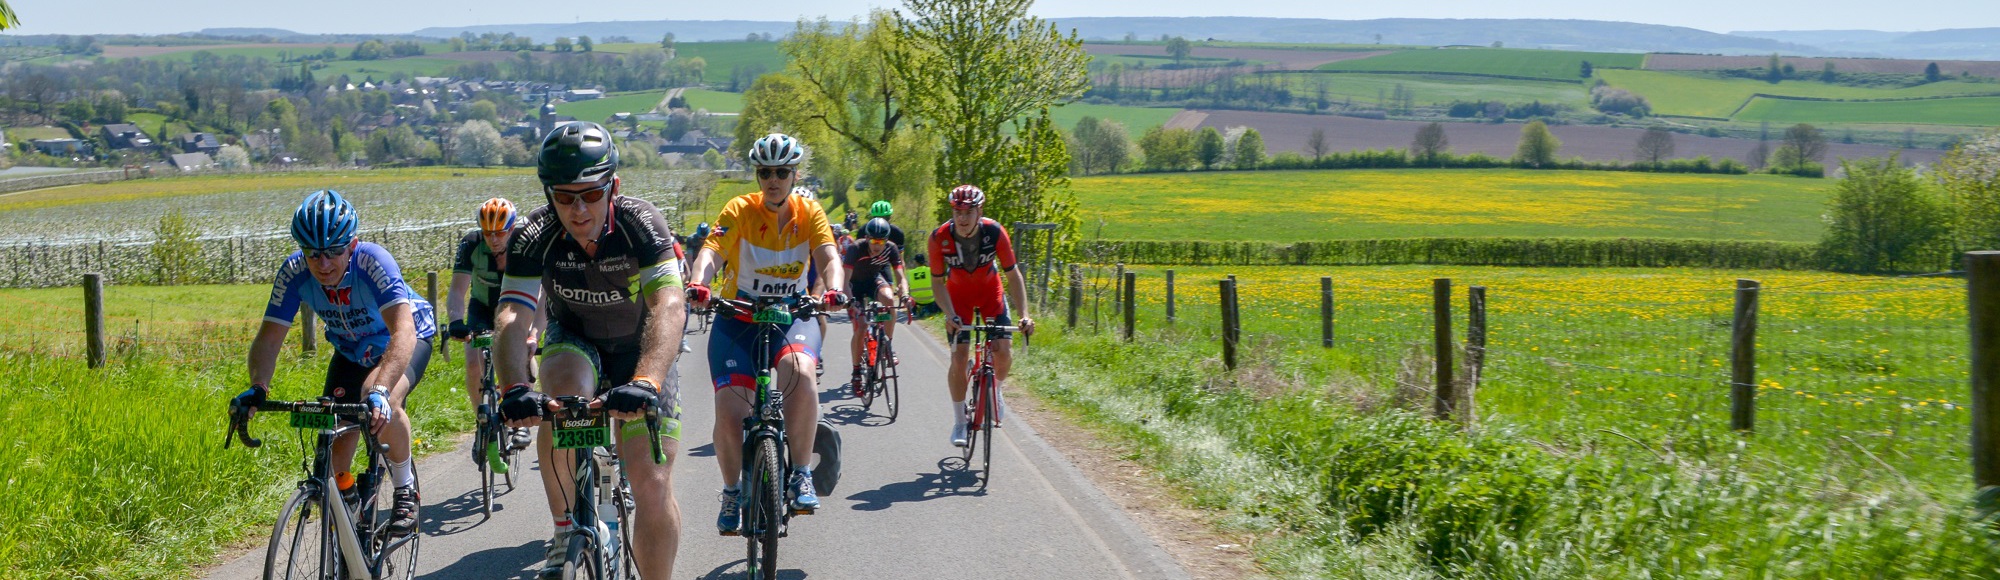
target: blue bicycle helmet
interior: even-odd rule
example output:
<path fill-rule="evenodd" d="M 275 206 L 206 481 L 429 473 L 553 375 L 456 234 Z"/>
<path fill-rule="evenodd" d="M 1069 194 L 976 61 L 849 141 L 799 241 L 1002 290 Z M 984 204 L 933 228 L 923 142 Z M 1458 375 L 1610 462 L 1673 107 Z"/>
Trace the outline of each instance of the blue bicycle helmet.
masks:
<path fill-rule="evenodd" d="M 309 250 L 320 250 L 338 248 L 354 241 L 358 226 L 358 220 L 354 206 L 334 190 L 320 190 L 308 196 L 295 213 L 291 226 L 291 235 L 302 248 Z"/>
<path fill-rule="evenodd" d="M 695 237 L 707 237 L 710 233 L 710 225 L 706 222 L 700 222 L 695 230 Z"/>

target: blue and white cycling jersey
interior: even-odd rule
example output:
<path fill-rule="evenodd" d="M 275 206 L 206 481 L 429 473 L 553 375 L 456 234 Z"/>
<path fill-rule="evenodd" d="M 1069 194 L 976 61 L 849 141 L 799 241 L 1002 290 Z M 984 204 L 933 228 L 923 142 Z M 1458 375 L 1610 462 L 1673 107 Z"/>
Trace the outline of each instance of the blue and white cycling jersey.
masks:
<path fill-rule="evenodd" d="M 320 285 L 312 275 L 301 251 L 292 253 L 279 268 L 264 320 L 290 327 L 302 301 L 326 324 L 325 337 L 345 358 L 367 367 L 374 367 L 388 347 L 391 334 L 380 311 L 403 302 L 412 305 L 417 339 L 430 339 L 436 332 L 433 307 L 411 289 L 401 276 L 398 265 L 386 250 L 373 243 L 361 242 L 356 247 L 348 268 L 337 287 Z"/>

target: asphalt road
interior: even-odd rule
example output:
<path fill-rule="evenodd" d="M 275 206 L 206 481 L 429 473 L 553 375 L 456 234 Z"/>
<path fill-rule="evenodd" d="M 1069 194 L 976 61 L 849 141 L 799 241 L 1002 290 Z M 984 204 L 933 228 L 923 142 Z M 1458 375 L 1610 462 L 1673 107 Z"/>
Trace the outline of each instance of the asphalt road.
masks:
<path fill-rule="evenodd" d="M 844 443 L 842 480 L 832 492 L 821 489 L 822 507 L 816 515 L 795 517 L 780 547 L 780 578 L 1186 578 L 1186 573 L 1107 498 L 1020 419 L 998 430 L 990 484 L 981 490 L 976 476 L 961 469 L 959 449 L 949 444 L 948 398 L 944 387 L 946 352 L 935 338 L 912 326 L 902 326 L 897 337 L 902 366 L 902 410 L 896 422 L 863 411 L 858 402 L 840 391 L 852 362 L 847 349 L 851 326 L 837 320 L 829 324 L 826 367 L 820 395 L 822 414 L 837 426 Z M 419 578 L 532 578 L 540 566 L 551 527 L 532 454 L 525 457 L 513 491 L 499 497 L 491 520 L 480 514 L 477 474 L 463 450 L 436 455 L 418 463 L 424 490 L 424 527 Z M 673 477 L 684 520 L 675 578 L 743 578 L 746 541 L 713 532 L 721 482 L 710 444 L 713 394 L 706 365 L 706 334 L 690 337 L 696 351 L 682 356 L 684 443 Z M 210 579 L 258 578 L 263 558 L 261 547 L 211 571 Z"/>

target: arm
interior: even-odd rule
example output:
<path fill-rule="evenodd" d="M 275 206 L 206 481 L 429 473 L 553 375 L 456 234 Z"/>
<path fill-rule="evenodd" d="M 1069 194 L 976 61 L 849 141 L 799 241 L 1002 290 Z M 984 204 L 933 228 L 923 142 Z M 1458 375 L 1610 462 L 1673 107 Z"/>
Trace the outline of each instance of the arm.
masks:
<path fill-rule="evenodd" d="M 491 347 L 494 367 L 495 381 L 503 387 L 529 382 L 526 371 L 530 354 L 527 344 L 532 336 L 534 326 L 540 315 L 540 309 L 529 307 L 518 302 L 503 300 L 496 310 L 496 337 Z"/>
<path fill-rule="evenodd" d="M 829 244 L 820 246 L 813 253 L 819 269 L 824 287 L 830 290 L 846 288 L 846 268 L 844 268 L 834 245 Z"/>
<path fill-rule="evenodd" d="M 290 326 L 266 320 L 262 322 L 251 346 L 248 357 L 248 368 L 251 385 L 268 387 L 274 376 L 276 360 L 282 348 L 284 338 L 289 330 Z"/>
<path fill-rule="evenodd" d="M 411 360 L 417 340 L 414 321 L 414 307 L 406 302 L 390 306 L 381 311 L 382 318 L 392 335 L 386 351 L 368 378 L 368 388 L 378 385 L 390 388 L 389 402 L 400 409 L 411 387 L 400 383 Z"/>
<path fill-rule="evenodd" d="M 472 276 L 467 272 L 454 272 L 448 291 L 447 302 L 447 313 L 448 321 L 453 322 L 463 321 L 466 315 Z"/>
<path fill-rule="evenodd" d="M 668 385 L 670 375 L 680 352 L 680 345 L 685 327 L 687 312 L 681 285 L 673 284 L 644 295 L 647 307 L 640 359 L 636 366 L 635 378 L 644 377 L 650 380 L 661 393 L 668 393 L 679 385 Z M 629 421 L 644 418 L 641 412 L 623 413 L 613 411 L 614 418 Z"/>
<path fill-rule="evenodd" d="M 1025 330 L 1031 329 L 1032 325 L 1029 313 L 1024 279 L 1019 267 L 1009 269 L 1005 276 L 1007 295 L 1010 303 L 1019 308 L 1020 316 L 1018 324 Z"/>

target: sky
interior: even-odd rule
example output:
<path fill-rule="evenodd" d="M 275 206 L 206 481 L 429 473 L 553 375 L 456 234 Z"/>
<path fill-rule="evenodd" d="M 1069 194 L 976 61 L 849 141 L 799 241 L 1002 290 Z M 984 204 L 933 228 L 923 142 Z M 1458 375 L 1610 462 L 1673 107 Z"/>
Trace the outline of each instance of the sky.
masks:
<path fill-rule="evenodd" d="M 151 0 L 5 0 L 19 15 L 22 26 L 5 34 L 176 33 L 216 27 L 280 28 L 306 33 L 404 33 L 427 27 L 624 20 L 755 20 L 786 21 L 823 15 L 838 19 L 866 13 L 872 6 L 896 7 L 901 3 L 863 0 L 762 0 L 754 3 L 641 0 L 596 0 L 589 2 L 554 2 L 547 0 L 423 0 L 343 0 L 338 2 L 287 0 L 206 0 L 184 3 L 163 3 Z M 1877 0 L 1680 0 L 1672 2 L 1630 2 L 1611 0 L 1431 0 L 1424 2 L 1352 2 L 1300 0 L 1116 0 L 1110 1 L 1042 0 L 1030 12 L 1049 19 L 1070 16 L 1243 16 L 1319 18 L 1349 20 L 1385 18 L 1553 18 L 1620 21 L 1690 27 L 1715 32 L 1743 30 L 1826 30 L 1859 29 L 1903 31 L 2000 26 L 2000 7 L 1992 0 L 1910 0 L 1888 3 Z"/>

